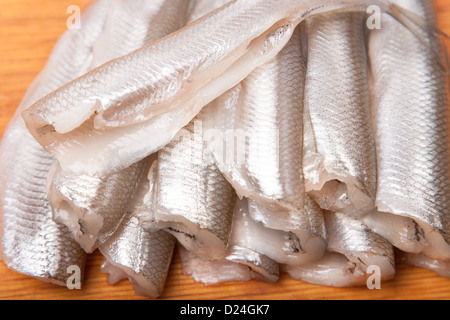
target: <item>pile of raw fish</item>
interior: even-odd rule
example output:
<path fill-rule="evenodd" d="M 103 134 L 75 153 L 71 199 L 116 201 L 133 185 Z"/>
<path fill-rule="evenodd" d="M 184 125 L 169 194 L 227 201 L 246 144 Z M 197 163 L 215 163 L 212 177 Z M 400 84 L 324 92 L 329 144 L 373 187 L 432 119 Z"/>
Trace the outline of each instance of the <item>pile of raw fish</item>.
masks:
<path fill-rule="evenodd" d="M 128 277 L 138 294 L 154 297 L 161 295 L 177 242 L 184 272 L 203 283 L 256 279 L 275 283 L 283 271 L 296 279 L 327 286 L 364 286 L 374 270 L 379 269 L 382 281 L 394 278 L 396 259 L 434 270 L 443 276 L 450 277 L 450 206 L 448 96 L 446 60 L 430 0 L 233 0 L 95 0 L 82 12 L 80 29 L 68 30 L 60 39 L 46 65 L 27 91 L 2 140 L 0 157 L 1 219 L 1 259 L 11 270 L 65 286 L 74 265 L 83 271 L 86 255 L 98 249 L 104 256 L 103 270 L 111 284 Z M 379 7 L 380 28 L 370 28 L 368 9 L 372 5 Z"/>

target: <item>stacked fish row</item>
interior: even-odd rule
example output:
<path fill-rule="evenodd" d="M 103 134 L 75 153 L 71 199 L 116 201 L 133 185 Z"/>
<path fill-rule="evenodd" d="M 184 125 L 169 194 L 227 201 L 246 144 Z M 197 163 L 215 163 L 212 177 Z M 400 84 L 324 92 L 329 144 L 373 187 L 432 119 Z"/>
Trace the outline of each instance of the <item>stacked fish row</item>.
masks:
<path fill-rule="evenodd" d="M 85 255 L 99 249 L 105 258 L 102 270 L 109 274 L 110 284 L 128 277 L 138 294 L 154 297 L 161 295 L 175 245 L 179 242 L 184 272 L 204 283 L 257 279 L 275 283 L 283 271 L 297 279 L 329 286 L 366 285 L 369 267 L 378 266 L 384 281 L 395 275 L 394 246 L 407 262 L 432 269 L 448 278 L 450 258 L 449 165 L 446 68 L 430 2 L 425 0 L 380 2 L 382 29 L 366 30 L 366 8 L 375 1 L 298 0 L 96 0 L 83 12 L 80 29 L 65 32 L 43 70 L 27 91 L 3 138 L 0 155 L 2 215 L 1 241 L 2 259 L 12 270 L 66 286 L 68 266 L 84 267 Z"/>

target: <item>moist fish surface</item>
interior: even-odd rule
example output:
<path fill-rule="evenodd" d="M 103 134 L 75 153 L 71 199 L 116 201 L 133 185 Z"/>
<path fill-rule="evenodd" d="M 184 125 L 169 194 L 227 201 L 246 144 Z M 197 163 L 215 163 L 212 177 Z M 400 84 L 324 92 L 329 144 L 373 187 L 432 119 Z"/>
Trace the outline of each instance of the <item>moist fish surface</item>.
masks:
<path fill-rule="evenodd" d="M 56 222 L 66 225 L 69 229 L 73 237 L 87 253 L 91 253 L 109 238 L 116 230 L 122 221 L 143 173 L 146 163 L 145 159 L 108 177 L 100 179 L 96 177 L 86 176 L 64 175 L 56 160 L 47 178 L 49 182 L 47 194 L 52 208 L 53 218 Z"/>
<path fill-rule="evenodd" d="M 130 207 L 126 209 L 126 215 L 123 222 L 116 231 L 99 249 L 105 258 L 105 260 L 102 266 L 102 271 L 109 274 L 108 279 L 109 284 L 113 284 L 124 278 L 128 278 L 132 284 L 136 293 L 137 294 L 155 298 L 162 294 L 170 265 L 176 240 L 173 236 L 166 232 L 161 230 L 154 232 L 150 232 L 144 229 L 140 221 L 140 217 L 148 210 L 148 202 L 147 193 L 149 192 L 150 184 L 148 179 L 145 175 L 140 182 L 140 183 Z"/>
<path fill-rule="evenodd" d="M 202 137 L 201 122 L 194 121 L 189 125 L 170 143 L 158 152 L 158 162 L 156 183 L 154 220 L 156 224 L 175 235 L 180 243 L 190 250 L 194 250 L 198 255 L 210 258 L 222 258 L 225 253 L 230 232 L 236 194 L 233 188 L 223 176 L 215 163 L 213 158 Z"/>
<path fill-rule="evenodd" d="M 27 126 L 33 136 L 50 152 L 56 156 L 65 172 L 89 174 L 103 176 L 129 166 L 158 150 L 172 140 L 179 130 L 189 123 L 204 106 L 234 86 L 260 65 L 274 57 L 288 42 L 297 24 L 307 16 L 337 9 L 366 10 L 368 1 L 320 0 L 312 4 L 308 1 L 234 0 L 171 35 L 122 57 L 111 61 L 60 88 L 36 103 L 23 114 Z"/>
<path fill-rule="evenodd" d="M 278 235 L 272 236 L 269 229 L 266 233 L 258 231 L 258 226 L 249 219 L 246 199 L 241 200 L 237 199 L 234 209 L 233 224 L 225 256 L 217 259 L 207 259 L 196 254 L 191 250 L 181 249 L 180 252 L 182 260 L 183 272 L 189 275 L 196 281 L 208 284 L 231 281 L 245 281 L 253 279 L 272 283 L 278 281 L 280 273 L 279 265 L 276 261 L 265 255 L 265 252 L 270 252 L 270 247 L 268 250 L 264 248 L 264 244 L 273 247 L 277 245 L 269 245 L 274 238 L 276 243 Z M 268 236 L 268 238 L 264 238 L 260 236 Z"/>
<path fill-rule="evenodd" d="M 59 222 L 68 226 L 74 237 L 80 244 L 86 252 L 91 253 L 101 244 L 107 240 L 117 228 L 122 220 L 139 182 L 141 175 L 146 164 L 146 158 L 106 177 L 64 173 L 61 169 L 59 163 L 55 160 L 54 168 L 49 178 L 49 184 L 48 193 L 55 219 Z M 113 1 L 109 10 L 103 30 L 95 42 L 93 48 L 93 57 L 90 69 L 138 49 L 171 33 L 182 27 L 188 13 L 189 1 L 172 0 L 168 1 L 162 0 L 155 1 L 137 0 Z M 176 14 L 167 14 L 177 7 Z"/>
<path fill-rule="evenodd" d="M 230 235 L 228 252 L 232 248 L 236 248 L 236 253 L 249 251 L 254 252 L 277 262 L 296 265 L 300 264 L 304 261 L 307 262 L 312 256 L 319 255 L 315 258 L 319 258 L 323 252 L 323 248 L 313 240 L 312 243 L 307 245 L 307 233 L 304 235 L 297 231 L 303 237 L 299 238 L 294 232 L 289 232 L 265 227 L 263 223 L 253 220 L 250 214 L 249 200 L 245 198 L 237 200 L 234 210 L 232 230 Z M 319 248 L 318 252 L 312 252 L 308 251 L 314 247 Z M 300 241 L 305 239 L 305 242 Z"/>
<path fill-rule="evenodd" d="M 375 232 L 383 237 L 396 247 L 404 251 L 417 254 L 423 251 L 427 243 L 423 229 L 412 219 L 404 216 L 389 214 L 391 213 L 380 212 L 375 210 L 365 215 L 361 220 L 361 221 Z"/>
<path fill-rule="evenodd" d="M 254 224 L 259 226 L 255 230 L 261 230 L 273 235 L 277 240 L 271 241 L 273 245 L 282 239 L 286 239 L 290 246 L 282 245 L 278 248 L 273 248 L 277 251 L 277 255 L 266 254 L 278 262 L 293 265 L 298 265 L 310 263 L 318 259 L 323 255 L 326 248 L 326 233 L 322 209 L 307 195 L 305 205 L 302 210 L 296 211 L 291 211 L 275 206 L 270 206 L 248 199 L 248 216 L 252 221 L 247 221 L 248 225 Z M 269 239 L 265 235 L 263 238 Z M 265 239 L 260 242 L 264 243 Z M 267 248 L 271 247 L 268 244 Z"/>
<path fill-rule="evenodd" d="M 399 261 L 403 263 L 421 268 L 432 270 L 442 277 L 450 278 L 450 260 L 435 260 L 430 258 L 423 254 L 415 254 L 407 252 L 398 252 L 397 256 Z"/>
<path fill-rule="evenodd" d="M 380 280 L 384 281 L 392 278 L 395 274 L 395 270 L 394 251 L 392 245 L 386 240 L 372 231 L 361 222 L 346 215 L 347 214 L 326 212 L 325 219 L 328 241 L 327 251 L 322 258 L 317 261 L 310 264 L 299 266 L 283 266 L 283 270 L 287 272 L 292 278 L 316 284 L 339 287 L 348 287 L 365 285 L 370 275 L 376 270 L 380 273 Z"/>
<path fill-rule="evenodd" d="M 53 221 L 51 208 L 46 195 L 46 178 L 54 157 L 46 152 L 33 138 L 28 132 L 22 119 L 19 114 L 34 102 L 69 81 L 82 74 L 88 67 L 92 59 L 92 51 L 93 43 L 103 27 L 110 2 L 100 0 L 95 2 L 84 11 L 81 17 L 83 27 L 79 30 L 69 30 L 58 41 L 46 65 L 30 86 L 16 112 L 9 124 L 1 142 L 0 151 L 0 184 L 2 211 L 1 222 L 1 255 L 3 260 L 10 269 L 46 281 L 65 286 L 70 274 L 67 268 L 76 266 L 83 273 L 85 261 L 85 253 L 71 237 L 69 230 L 64 226 Z"/>
<path fill-rule="evenodd" d="M 378 178 L 376 201 L 378 211 L 406 217 L 414 220 L 422 230 L 427 243 L 421 252 L 433 259 L 445 260 L 450 258 L 450 213 L 448 117 L 448 80 L 440 41 L 435 31 L 435 22 L 433 8 L 429 1 L 392 1 L 400 12 L 396 19 L 384 13 L 383 18 L 384 27 L 371 32 L 369 42 L 369 52 L 372 74 L 372 92 L 373 98 L 372 109 L 377 148 Z"/>
<path fill-rule="evenodd" d="M 305 63 L 301 47 L 300 29 L 297 28 L 291 39 L 277 56 L 257 68 L 241 82 L 240 92 L 241 97 L 233 100 L 229 99 L 229 103 L 218 104 L 205 115 L 205 130 L 216 130 L 224 139 L 210 142 L 213 153 L 220 169 L 239 195 L 263 203 L 281 206 L 290 210 L 301 210 L 304 205 L 304 187 L 302 167 L 302 155 L 303 133 L 302 122 Z"/>
<path fill-rule="evenodd" d="M 203 135 L 203 117 L 201 112 L 200 115 L 184 127 L 170 143 L 159 151 L 156 171 L 154 208 L 153 215 L 148 221 L 153 220 L 152 228 L 161 228 L 173 234 L 181 244 L 198 255 L 211 259 L 218 259 L 224 256 L 231 227 L 231 222 L 236 194 L 231 185 L 225 180 L 214 161 L 210 151 L 206 146 Z M 222 5 L 222 1 L 213 1 L 202 7 L 202 2 L 195 3 L 201 7 L 194 7 L 191 12 L 191 18 L 197 14 L 203 14 L 206 9 L 210 11 L 215 9 Z"/>
<path fill-rule="evenodd" d="M 337 199 L 345 194 L 349 203 L 338 209 L 354 215 L 360 215 L 374 208 L 376 185 L 376 161 L 375 148 L 370 119 L 370 100 L 368 79 L 367 54 L 365 40 L 365 14 L 357 12 L 340 12 L 323 14 L 306 20 L 306 27 L 308 52 L 305 91 L 305 122 L 309 122 L 312 129 L 312 141 L 306 142 L 304 169 L 306 189 L 311 195 L 324 209 L 335 210 L 328 198 L 335 195 L 340 186 L 344 191 Z"/>
<path fill-rule="evenodd" d="M 207 284 L 213 284 L 234 281 L 245 281 L 254 280 L 267 281 L 271 282 L 277 279 L 278 265 L 272 260 L 266 257 L 254 253 L 246 257 L 244 251 L 239 255 L 236 251 L 234 255 L 230 255 L 229 260 L 225 259 L 217 260 L 208 260 L 199 256 L 183 247 L 179 245 L 179 251 L 182 263 L 183 273 L 192 277 L 195 281 Z"/>

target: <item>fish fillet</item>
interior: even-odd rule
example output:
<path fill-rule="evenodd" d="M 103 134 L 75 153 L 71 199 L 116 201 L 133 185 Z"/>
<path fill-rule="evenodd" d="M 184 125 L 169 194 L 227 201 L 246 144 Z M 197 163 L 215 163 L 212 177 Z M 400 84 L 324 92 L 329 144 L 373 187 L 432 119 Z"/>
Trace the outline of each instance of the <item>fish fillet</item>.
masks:
<path fill-rule="evenodd" d="M 328 241 L 328 246 L 327 253 L 319 260 L 310 264 L 299 266 L 283 266 L 283 270 L 287 272 L 292 278 L 316 284 L 329 286 L 342 287 L 360 286 L 366 284 L 371 273 L 370 267 L 378 268 L 380 275 L 380 280 L 385 281 L 391 279 L 395 274 L 395 270 L 394 251 L 392 245 L 386 240 L 372 231 L 359 221 L 352 218 L 344 214 L 325 212 L 325 219 Z"/>
<path fill-rule="evenodd" d="M 368 79 L 367 56 L 364 31 L 365 13 L 345 12 L 341 13 L 329 13 L 306 19 L 308 54 L 308 62 L 305 89 L 305 113 L 308 117 L 304 122 L 310 122 L 313 140 L 304 145 L 309 147 L 305 150 L 304 169 L 306 189 L 311 195 L 325 210 L 336 210 L 330 206 L 330 197 L 335 197 L 343 207 L 338 211 L 358 216 L 374 208 L 376 185 L 376 161 L 375 148 L 370 119 L 370 100 Z M 335 194 L 341 192 L 340 196 Z"/>
<path fill-rule="evenodd" d="M 99 178 L 95 176 L 75 174 L 65 174 L 61 169 L 57 160 L 49 178 L 49 184 L 48 193 L 55 220 L 68 226 L 74 237 L 86 252 L 91 253 L 115 231 L 123 219 L 126 209 L 133 196 L 146 163 L 146 159 L 142 160 L 108 176 Z M 113 1 L 107 15 L 105 25 L 102 32 L 94 42 L 92 68 L 129 53 L 163 37 L 177 30 L 182 27 L 183 19 L 179 19 L 181 13 L 186 12 L 190 1 L 181 0 L 159 1 L 135 0 Z M 180 14 L 171 14 L 175 7 Z"/>
<path fill-rule="evenodd" d="M 253 279 L 271 283 L 276 282 L 279 278 L 279 264 L 264 253 L 282 250 L 280 242 L 285 239 L 288 247 L 292 242 L 287 236 L 282 240 L 279 232 L 269 230 L 257 225 L 248 215 L 247 198 L 242 200 L 237 199 L 234 209 L 233 224 L 226 253 L 224 257 L 217 259 L 207 259 L 196 254 L 193 250 L 188 250 L 183 247 L 180 251 L 182 260 L 183 272 L 193 277 L 194 280 L 208 284 L 230 281 L 245 281 Z M 291 252 L 290 247 L 286 250 Z"/>
<path fill-rule="evenodd" d="M 399 14 L 396 19 L 386 14 L 383 15 L 383 28 L 371 32 L 369 42 L 369 52 L 372 72 L 373 120 L 376 136 L 378 175 L 376 203 L 379 211 L 406 217 L 414 220 L 421 228 L 427 243 L 421 252 L 433 259 L 445 260 L 450 258 L 450 209 L 448 114 L 448 87 L 447 76 L 439 39 L 434 32 L 435 24 L 432 5 L 427 1 L 397 1 L 391 1 L 398 6 Z M 425 26 L 408 18 L 411 13 L 417 17 L 417 21 L 425 19 Z"/>
<path fill-rule="evenodd" d="M 265 227 L 262 222 L 253 220 L 250 213 L 257 214 L 261 214 L 261 212 L 254 212 L 261 208 L 257 208 L 252 202 L 245 197 L 241 200 L 237 200 L 234 211 L 232 230 L 229 242 L 229 247 L 235 246 L 241 248 L 245 248 L 267 257 L 279 263 L 296 265 L 306 263 L 320 258 L 324 250 L 324 240 L 322 235 L 313 234 L 313 228 L 307 220 L 310 217 L 296 217 L 301 220 L 296 231 L 284 231 Z M 307 230 L 300 230 L 306 226 L 299 227 L 302 223 L 306 225 Z"/>
<path fill-rule="evenodd" d="M 205 131 L 218 133 L 212 136 L 216 139 L 210 143 L 218 166 L 240 197 L 246 197 L 259 202 L 282 206 L 290 210 L 301 210 L 304 205 L 304 187 L 302 167 L 302 153 L 303 135 L 302 122 L 305 63 L 301 48 L 300 30 L 296 29 L 291 39 L 278 55 L 255 70 L 241 82 L 239 91 L 242 96 L 235 99 L 227 98 L 227 103 L 217 104 L 211 109 L 205 110 Z M 235 105 L 230 104 L 234 101 Z"/>
<path fill-rule="evenodd" d="M 374 1 L 326 0 L 315 1 L 312 5 L 309 1 L 273 0 L 234 0 L 171 35 L 120 58 L 112 60 L 64 86 L 37 102 L 23 114 L 27 126 L 33 136 L 60 161 L 62 169 L 67 173 L 80 173 L 103 176 L 132 164 L 155 152 L 172 140 L 179 130 L 189 123 L 204 106 L 234 86 L 260 65 L 274 57 L 288 42 L 297 24 L 306 17 L 327 11 L 340 9 L 357 10 L 366 10 L 368 4 Z"/>
<path fill-rule="evenodd" d="M 375 232 L 383 237 L 396 247 L 407 252 L 414 253 L 421 253 L 427 244 L 423 229 L 412 219 L 402 216 L 388 213 L 373 211 L 364 216 L 361 221 Z"/>
<path fill-rule="evenodd" d="M 30 86 L 16 112 L 9 124 L 1 142 L 0 151 L 0 185 L 2 210 L 0 236 L 2 259 L 10 269 L 46 281 L 65 286 L 71 274 L 69 268 L 77 266 L 83 274 L 85 260 L 85 253 L 71 237 L 69 230 L 63 225 L 53 222 L 52 213 L 46 194 L 46 181 L 47 175 L 54 158 L 38 144 L 29 133 L 20 115 L 22 111 L 36 101 L 84 72 L 92 59 L 92 45 L 103 27 L 110 2 L 106 0 L 100 0 L 95 2 L 84 11 L 81 17 L 82 28 L 78 30 L 69 30 L 58 41 L 46 65 Z"/>
<path fill-rule="evenodd" d="M 124 278 L 128 278 L 132 284 L 136 294 L 156 298 L 162 294 L 171 261 L 176 240 L 175 238 L 165 231 L 149 232 L 144 229 L 140 222 L 140 217 L 146 212 L 147 208 L 146 196 L 149 190 L 149 183 L 145 175 L 141 182 L 131 205 L 127 210 L 126 216 L 123 222 L 118 229 L 99 249 L 106 259 L 102 265 L 102 271 L 109 274 L 108 279 L 109 284 L 113 284 Z"/>
<path fill-rule="evenodd" d="M 289 211 L 283 208 L 270 206 L 248 199 L 248 213 L 250 218 L 256 222 L 262 223 L 265 228 L 279 231 L 275 234 L 286 237 L 291 240 L 292 246 L 293 252 L 288 253 L 288 258 L 284 259 L 278 259 L 272 256 L 277 262 L 295 265 L 306 264 L 319 259 L 323 254 L 326 248 L 326 233 L 322 210 L 311 198 L 307 196 L 305 205 L 303 209 L 298 211 Z"/>
<path fill-rule="evenodd" d="M 188 126 L 170 143 L 158 152 L 158 162 L 156 186 L 154 219 L 158 226 L 174 234 L 183 245 L 190 250 L 194 250 L 199 255 L 211 259 L 218 259 L 224 256 L 230 232 L 234 205 L 236 194 L 233 188 L 223 176 L 216 165 L 210 152 L 203 141 L 201 123 L 193 122 Z"/>
<path fill-rule="evenodd" d="M 53 218 L 56 222 L 66 225 L 69 229 L 73 237 L 87 253 L 91 253 L 109 238 L 116 230 L 122 221 L 142 175 L 146 164 L 146 158 L 137 163 L 106 178 L 101 178 L 86 176 L 67 176 L 61 171 L 57 162 L 53 164 L 48 176 L 49 185 L 46 189 L 53 213 Z"/>

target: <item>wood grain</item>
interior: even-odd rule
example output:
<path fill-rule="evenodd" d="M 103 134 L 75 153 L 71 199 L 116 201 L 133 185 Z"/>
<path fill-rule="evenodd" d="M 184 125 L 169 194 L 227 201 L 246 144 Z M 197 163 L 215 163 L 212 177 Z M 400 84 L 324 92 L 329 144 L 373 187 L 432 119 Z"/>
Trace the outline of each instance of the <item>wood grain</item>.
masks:
<path fill-rule="evenodd" d="M 0 0 L 0 134 L 2 134 L 28 86 L 44 65 L 57 39 L 66 29 L 67 10 L 68 5 L 78 5 L 83 9 L 90 0 Z M 450 299 L 450 280 L 437 276 L 434 272 L 401 264 L 397 264 L 397 274 L 394 280 L 383 283 L 381 290 L 370 290 L 366 288 L 333 288 L 313 285 L 291 279 L 286 274 L 275 285 L 255 281 L 243 282 L 233 282 L 209 286 L 197 283 L 183 274 L 179 256 L 175 253 L 162 299 L 343 299 Z M 100 272 L 102 257 L 96 252 L 88 257 L 84 282 L 82 290 L 71 290 L 42 282 L 7 269 L 4 263 L 0 262 L 0 299 L 146 299 L 136 295 L 128 281 L 123 281 L 113 286 L 107 284 L 106 275 Z M 450 0 L 437 0 L 436 9 L 440 29 L 450 35 Z"/>

